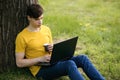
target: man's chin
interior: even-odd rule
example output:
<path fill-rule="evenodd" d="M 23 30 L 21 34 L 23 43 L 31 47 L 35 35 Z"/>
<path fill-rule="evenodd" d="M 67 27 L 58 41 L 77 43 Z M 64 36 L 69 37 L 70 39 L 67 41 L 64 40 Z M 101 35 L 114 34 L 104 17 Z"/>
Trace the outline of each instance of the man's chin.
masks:
<path fill-rule="evenodd" d="M 41 25 L 37 25 L 38 29 Z"/>

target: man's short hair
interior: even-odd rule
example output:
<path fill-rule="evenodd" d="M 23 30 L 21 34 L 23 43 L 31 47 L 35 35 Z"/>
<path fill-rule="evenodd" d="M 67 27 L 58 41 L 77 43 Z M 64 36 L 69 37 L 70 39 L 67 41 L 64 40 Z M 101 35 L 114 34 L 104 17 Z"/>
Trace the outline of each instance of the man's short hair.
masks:
<path fill-rule="evenodd" d="M 37 18 L 43 14 L 43 8 L 38 4 L 32 4 L 31 6 L 30 4 L 27 8 L 27 16 L 30 16 L 32 18 Z"/>

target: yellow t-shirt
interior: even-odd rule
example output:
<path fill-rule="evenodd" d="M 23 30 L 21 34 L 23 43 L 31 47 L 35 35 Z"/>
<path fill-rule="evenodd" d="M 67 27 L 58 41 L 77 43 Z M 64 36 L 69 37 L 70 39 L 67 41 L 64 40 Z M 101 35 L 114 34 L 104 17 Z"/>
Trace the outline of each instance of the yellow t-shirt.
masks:
<path fill-rule="evenodd" d="M 15 51 L 16 53 L 23 52 L 25 53 L 25 57 L 28 59 L 39 57 L 45 55 L 46 53 L 43 45 L 46 43 L 52 43 L 52 39 L 51 32 L 49 28 L 43 25 L 42 24 L 40 31 L 38 32 L 31 32 L 26 29 L 28 28 L 22 29 L 24 30 L 20 32 L 17 36 L 15 44 L 16 44 L 16 49 Z M 29 68 L 32 74 L 35 76 L 40 69 L 40 66 L 30 66 Z"/>

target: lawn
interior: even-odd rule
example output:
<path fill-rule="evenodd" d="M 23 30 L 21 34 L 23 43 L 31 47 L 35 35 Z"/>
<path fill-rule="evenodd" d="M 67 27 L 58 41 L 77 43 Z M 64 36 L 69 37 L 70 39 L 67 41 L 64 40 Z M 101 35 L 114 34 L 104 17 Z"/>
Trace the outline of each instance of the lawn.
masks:
<path fill-rule="evenodd" d="M 54 42 L 57 42 L 62 40 L 67 39 L 74 36 L 79 36 L 79 40 L 78 41 L 76 50 L 75 55 L 83 54 L 87 55 L 94 64 L 95 66 L 107 80 L 119 80 L 120 78 L 120 31 L 120 0 L 39 0 L 39 2 L 44 8 L 44 24 L 51 28 L 52 33 Z M 28 70 L 27 71 L 27 72 L 22 69 L 17 69 L 17 71 L 12 71 L 2 74 L 0 74 L 0 80 L 36 80 L 36 79 L 32 77 Z M 86 80 L 90 80 L 88 78 L 80 68 L 80 70 L 81 72 L 86 79 Z M 68 77 L 64 77 L 60 79 L 58 80 L 69 80 L 69 78 Z"/>
<path fill-rule="evenodd" d="M 71 37 L 75 36 L 79 36 L 79 40 L 77 45 L 76 54 L 76 55 L 80 54 L 84 54 L 88 55 L 91 60 L 100 72 L 105 76 L 106 80 L 118 80 L 120 77 L 119 72 L 120 74 L 120 67 L 119 69 L 120 63 L 120 59 L 119 61 L 120 55 L 120 1 L 118 0 L 74 0 L 59 0 L 61 1 L 51 0 L 52 1 L 47 0 L 45 4 L 44 0 L 40 0 L 40 2 L 44 7 L 45 11 L 44 18 L 44 24 L 45 24 L 51 28 L 53 36 L 53 38 L 55 42 L 58 41 Z M 82 74 L 88 79 L 84 73 Z"/>

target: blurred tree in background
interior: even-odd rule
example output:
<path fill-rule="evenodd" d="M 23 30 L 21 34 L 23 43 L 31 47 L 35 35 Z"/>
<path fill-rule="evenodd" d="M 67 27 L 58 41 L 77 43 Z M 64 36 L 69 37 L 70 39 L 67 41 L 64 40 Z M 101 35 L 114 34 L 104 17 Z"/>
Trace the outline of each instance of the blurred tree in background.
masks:
<path fill-rule="evenodd" d="M 25 16 L 26 12 L 25 13 L 27 6 L 28 5 L 34 3 L 38 3 L 38 0 L 0 0 L 0 72 L 2 72 L 6 70 L 13 69 L 15 68 L 15 60 L 14 56 L 15 52 L 15 46 L 14 46 L 16 34 L 27 25 L 26 14 Z"/>

